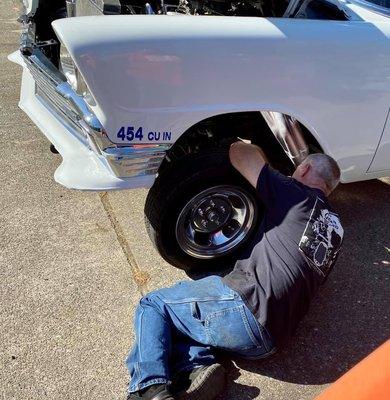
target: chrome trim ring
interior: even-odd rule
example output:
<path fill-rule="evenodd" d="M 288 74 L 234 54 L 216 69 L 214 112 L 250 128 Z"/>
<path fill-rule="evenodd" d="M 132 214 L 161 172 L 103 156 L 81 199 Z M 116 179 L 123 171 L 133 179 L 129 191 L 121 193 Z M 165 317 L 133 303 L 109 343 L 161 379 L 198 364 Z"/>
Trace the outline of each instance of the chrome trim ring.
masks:
<path fill-rule="evenodd" d="M 176 239 L 181 249 L 190 256 L 203 259 L 210 259 L 228 254 L 232 251 L 246 238 L 254 224 L 256 214 L 255 201 L 248 193 L 238 186 L 233 186 L 222 185 L 215 186 L 203 191 L 192 198 L 185 204 L 177 219 L 175 231 Z M 221 223 L 215 230 L 211 231 L 199 229 L 199 225 L 198 221 L 193 221 L 198 212 L 207 219 L 207 215 L 204 212 L 204 204 L 210 201 L 219 204 L 228 204 L 230 208 L 229 214 L 229 218 L 225 218 L 226 214 L 222 213 L 221 218 Z M 215 222 L 215 209 L 212 209 L 210 221 Z"/>

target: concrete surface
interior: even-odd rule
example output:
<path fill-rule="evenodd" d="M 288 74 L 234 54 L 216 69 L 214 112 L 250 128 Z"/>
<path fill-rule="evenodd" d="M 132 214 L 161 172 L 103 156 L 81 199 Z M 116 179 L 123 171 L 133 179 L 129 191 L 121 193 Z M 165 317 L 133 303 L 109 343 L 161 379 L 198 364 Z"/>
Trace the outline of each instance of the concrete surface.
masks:
<path fill-rule="evenodd" d="M 17 47 L 19 26 L 15 21 L 16 13 L 10 0 L 4 0 L 0 12 L 0 85 L 1 89 L 0 162 L 0 346 L 0 398 L 5 399 L 123 399 L 127 377 L 123 362 L 133 338 L 132 320 L 134 308 L 142 292 L 167 285 L 186 277 L 184 273 L 165 264 L 152 247 L 145 231 L 142 216 L 146 190 L 105 194 L 70 191 L 55 183 L 52 176 L 61 159 L 49 152 L 47 141 L 17 106 L 21 70 L 6 60 L 6 56 Z M 312 399 L 330 383 L 389 337 L 390 329 L 389 253 L 390 191 L 386 180 L 343 185 L 333 197 L 334 206 L 341 212 L 346 233 L 344 250 L 334 271 L 317 297 L 289 347 L 270 360 L 261 362 L 226 363 L 229 370 L 229 386 L 220 399 Z"/>

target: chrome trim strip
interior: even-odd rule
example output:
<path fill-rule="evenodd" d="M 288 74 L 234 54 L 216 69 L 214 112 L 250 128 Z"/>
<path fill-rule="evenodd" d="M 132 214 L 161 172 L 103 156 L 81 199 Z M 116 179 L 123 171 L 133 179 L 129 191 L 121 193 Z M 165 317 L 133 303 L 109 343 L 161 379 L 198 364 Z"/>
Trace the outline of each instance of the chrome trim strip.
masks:
<path fill-rule="evenodd" d="M 77 94 L 61 72 L 56 69 L 40 50 L 34 49 L 31 55 L 22 53 L 26 65 L 36 83 L 36 96 L 56 115 L 59 120 L 71 125 L 79 135 L 79 139 L 93 151 L 100 156 L 104 157 L 112 171 L 118 177 L 125 178 L 156 174 L 171 144 L 145 144 L 121 146 L 110 141 L 103 127 L 82 96 Z"/>
<path fill-rule="evenodd" d="M 130 147 L 130 146 L 115 148 L 111 147 L 105 149 L 102 153 L 111 165 L 115 173 L 119 176 L 126 173 L 126 176 L 139 176 L 143 175 L 156 174 L 166 154 L 166 152 L 172 146 L 169 144 L 161 144 L 151 145 L 145 144 L 147 145 L 137 145 Z"/>
<path fill-rule="evenodd" d="M 385 16 L 389 17 L 390 15 L 390 9 L 380 6 L 368 1 L 362 0 L 349 0 L 346 2 L 353 4 L 358 5 L 365 8 Z"/>
<path fill-rule="evenodd" d="M 64 82 L 56 86 L 56 91 L 74 107 L 78 114 L 81 118 L 93 132 L 100 134 L 103 132 L 103 128 L 96 116 L 92 113 L 86 103 L 81 96 L 76 94 L 71 86 L 68 82 Z"/>

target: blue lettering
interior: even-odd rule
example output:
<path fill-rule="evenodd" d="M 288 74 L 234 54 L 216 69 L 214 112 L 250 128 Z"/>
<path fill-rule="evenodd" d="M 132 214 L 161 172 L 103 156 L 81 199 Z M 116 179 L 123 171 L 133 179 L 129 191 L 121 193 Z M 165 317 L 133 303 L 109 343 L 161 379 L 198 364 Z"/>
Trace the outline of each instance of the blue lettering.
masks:
<path fill-rule="evenodd" d="M 121 139 L 122 140 L 124 140 L 126 135 L 125 134 L 125 127 L 121 127 L 117 134 L 117 137 Z"/>
<path fill-rule="evenodd" d="M 127 127 L 127 132 L 126 137 L 128 141 L 132 141 L 134 138 L 134 127 Z"/>
<path fill-rule="evenodd" d="M 135 138 L 139 139 L 141 141 L 143 138 L 142 127 L 139 127 L 135 134 Z"/>

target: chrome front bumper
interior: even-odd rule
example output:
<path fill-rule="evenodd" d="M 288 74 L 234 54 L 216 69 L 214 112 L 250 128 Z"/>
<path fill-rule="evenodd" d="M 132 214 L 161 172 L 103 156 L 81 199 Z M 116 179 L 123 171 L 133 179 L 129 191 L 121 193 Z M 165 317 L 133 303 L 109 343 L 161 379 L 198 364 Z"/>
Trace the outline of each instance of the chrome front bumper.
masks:
<path fill-rule="evenodd" d="M 91 110 L 83 97 L 77 94 L 67 81 L 65 76 L 51 63 L 39 49 L 33 49 L 32 54 L 22 55 L 24 63 L 35 82 L 35 97 L 65 126 L 70 126 L 69 134 L 75 135 L 80 143 L 96 154 L 101 161 L 109 168 L 111 173 L 119 178 L 133 178 L 145 176 L 155 176 L 162 161 L 171 145 L 167 144 L 145 144 L 120 146 L 113 143 L 109 140 L 100 122 Z"/>

